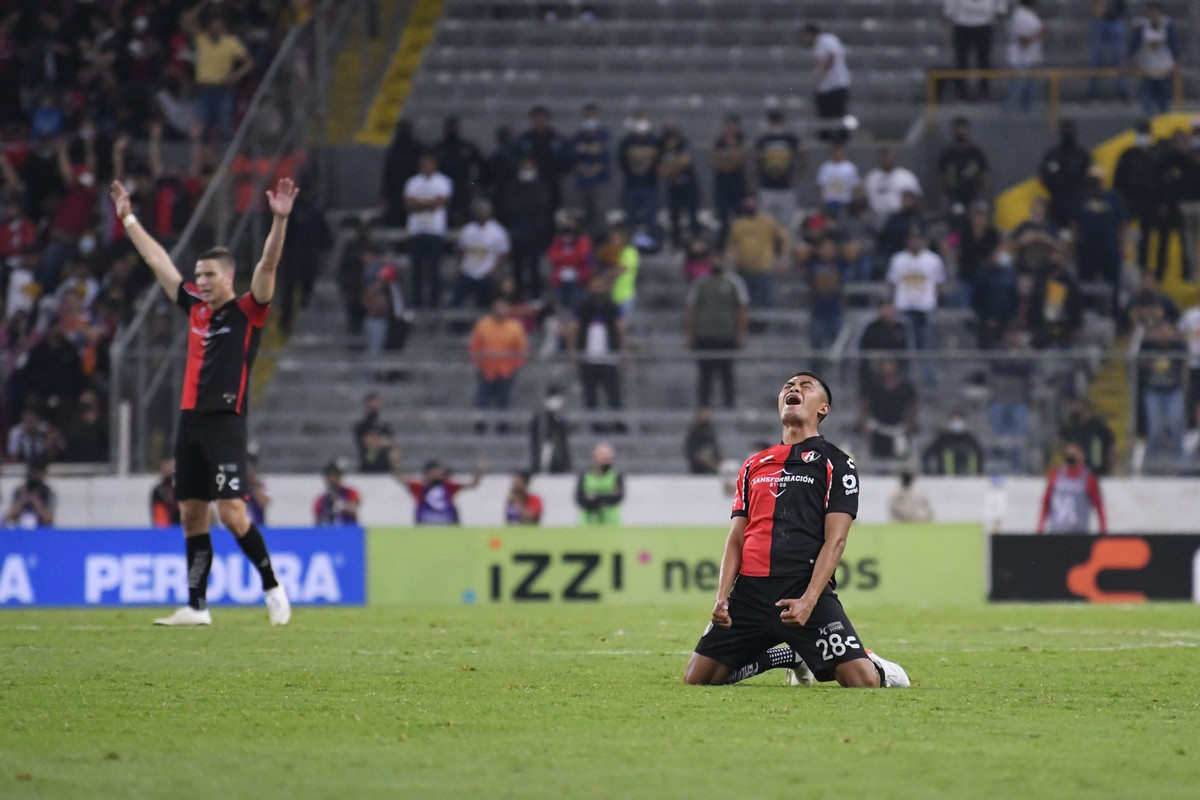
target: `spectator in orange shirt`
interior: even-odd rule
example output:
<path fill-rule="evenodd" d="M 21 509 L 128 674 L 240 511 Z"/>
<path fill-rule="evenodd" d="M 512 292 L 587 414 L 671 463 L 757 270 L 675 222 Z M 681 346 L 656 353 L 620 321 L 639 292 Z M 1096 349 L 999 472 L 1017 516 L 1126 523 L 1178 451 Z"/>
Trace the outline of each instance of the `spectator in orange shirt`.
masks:
<path fill-rule="evenodd" d="M 510 490 L 506 499 L 504 511 L 506 524 L 513 525 L 535 525 L 540 524 L 543 510 L 543 504 L 539 495 L 534 494 L 529 491 L 529 486 L 531 478 L 530 473 L 523 471 L 513 473 Z"/>
<path fill-rule="evenodd" d="M 513 317 L 511 304 L 503 298 L 494 301 L 490 312 L 477 322 L 470 337 L 469 352 L 478 371 L 478 380 L 475 406 L 480 409 L 493 408 L 506 410 L 509 406 L 516 373 L 525 361 L 527 353 L 527 341 L 524 329 L 520 322 Z"/>

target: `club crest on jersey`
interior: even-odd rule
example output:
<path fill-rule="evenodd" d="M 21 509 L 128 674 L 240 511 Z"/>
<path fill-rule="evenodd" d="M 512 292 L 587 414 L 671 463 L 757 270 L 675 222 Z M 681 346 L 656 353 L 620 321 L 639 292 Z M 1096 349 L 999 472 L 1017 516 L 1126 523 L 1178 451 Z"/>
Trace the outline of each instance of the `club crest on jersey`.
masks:
<path fill-rule="evenodd" d="M 821 454 L 817 451 L 814 450 L 801 453 L 801 458 L 804 463 L 812 463 L 821 457 Z"/>

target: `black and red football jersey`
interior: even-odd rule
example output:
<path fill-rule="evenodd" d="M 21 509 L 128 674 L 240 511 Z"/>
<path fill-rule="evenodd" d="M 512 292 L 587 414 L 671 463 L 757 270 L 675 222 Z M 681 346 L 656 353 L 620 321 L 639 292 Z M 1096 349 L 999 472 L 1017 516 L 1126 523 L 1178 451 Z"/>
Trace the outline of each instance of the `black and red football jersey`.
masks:
<path fill-rule="evenodd" d="M 820 436 L 813 436 L 796 445 L 778 444 L 749 457 L 739 473 L 731 516 L 748 516 L 743 547 L 740 574 L 755 577 L 795 577 L 809 575 L 825 539 L 824 524 L 827 513 L 841 512 L 856 516 L 858 508 L 859 486 L 856 466 L 850 457 Z"/>
<path fill-rule="evenodd" d="M 188 348 L 181 404 L 181 409 L 205 412 L 228 411 L 244 415 L 247 405 L 249 376 L 270 305 L 259 304 L 249 292 L 213 310 L 202 302 L 195 284 L 185 283 L 180 286 L 176 300 L 177 305 L 189 314 Z"/>

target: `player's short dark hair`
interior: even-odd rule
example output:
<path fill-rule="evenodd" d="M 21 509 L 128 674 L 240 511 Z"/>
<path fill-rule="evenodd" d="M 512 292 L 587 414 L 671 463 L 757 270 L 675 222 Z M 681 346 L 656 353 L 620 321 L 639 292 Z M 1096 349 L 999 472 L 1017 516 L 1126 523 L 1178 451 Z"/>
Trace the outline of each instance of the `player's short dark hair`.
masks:
<path fill-rule="evenodd" d="M 827 398 L 827 404 L 832 408 L 832 392 L 828 384 L 819 374 L 812 371 L 804 370 L 796 372 L 790 377 L 809 376 L 820 384 Z M 826 415 L 818 415 L 818 422 L 822 421 Z"/>
<path fill-rule="evenodd" d="M 428 472 L 435 469 L 441 469 L 442 467 L 441 463 L 435 459 L 430 460 L 426 461 L 423 467 L 423 472 Z"/>
<path fill-rule="evenodd" d="M 200 253 L 197 258 L 197 261 L 213 260 L 223 262 L 228 268 L 233 269 L 235 265 L 233 254 L 228 248 L 221 246 L 217 246 L 208 249 Z"/>
<path fill-rule="evenodd" d="M 813 22 L 810 22 L 805 25 L 803 30 L 805 34 L 812 35 L 816 35 L 820 33 L 821 29 L 817 23 Z"/>

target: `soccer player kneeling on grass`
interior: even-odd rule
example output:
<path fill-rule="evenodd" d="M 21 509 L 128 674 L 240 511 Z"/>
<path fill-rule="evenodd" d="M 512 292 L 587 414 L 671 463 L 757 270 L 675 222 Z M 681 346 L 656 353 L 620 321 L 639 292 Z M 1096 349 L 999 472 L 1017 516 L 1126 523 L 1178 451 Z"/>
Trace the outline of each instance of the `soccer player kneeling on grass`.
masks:
<path fill-rule="evenodd" d="M 739 472 L 732 512 L 733 519 L 721 563 L 718 591 L 711 621 L 686 667 L 685 683 L 708 685 L 732 684 L 773 668 L 787 667 L 793 684 L 835 680 L 844 687 L 907 687 L 910 682 L 903 668 L 865 649 L 834 591 L 834 574 L 858 507 L 859 480 L 853 460 L 818 434 L 818 426 L 830 410 L 832 397 L 828 385 L 813 372 L 801 371 L 789 378 L 777 397 L 783 431 L 782 442 L 750 457 Z"/>
<path fill-rule="evenodd" d="M 213 555 L 209 531 L 210 505 L 215 499 L 219 521 L 234 534 L 242 551 L 260 573 L 270 622 L 278 626 L 288 623 L 291 613 L 288 597 L 276 579 L 262 534 L 247 516 L 245 497 L 251 490 L 247 468 L 247 423 L 248 379 L 272 297 L 287 224 L 297 191 L 291 179 L 282 179 L 275 190 L 266 192 L 273 220 L 260 260 L 253 273 L 249 292 L 239 297 L 234 293 L 234 261 L 228 249 L 218 247 L 200 254 L 196 263 L 194 283 L 186 283 L 167 252 L 136 220 L 127 190 L 117 181 L 111 185 L 111 196 L 128 235 L 169 298 L 189 315 L 188 345 L 180 417 L 175 446 L 176 491 L 184 533 L 188 572 L 188 604 L 154 624 L 177 626 L 211 625 L 211 615 L 206 606 L 207 583 Z"/>

